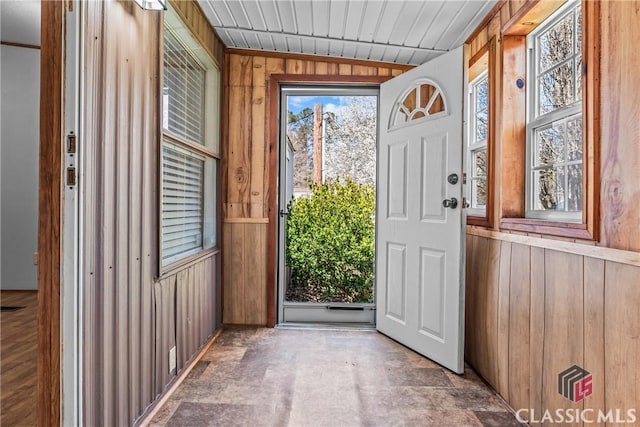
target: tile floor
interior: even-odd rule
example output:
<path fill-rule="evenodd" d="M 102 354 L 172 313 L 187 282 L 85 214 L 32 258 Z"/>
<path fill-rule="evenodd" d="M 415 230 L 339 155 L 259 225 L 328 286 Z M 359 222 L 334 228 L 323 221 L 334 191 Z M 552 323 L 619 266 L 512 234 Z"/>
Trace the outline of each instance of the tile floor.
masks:
<path fill-rule="evenodd" d="M 351 331 L 296 329 L 228 328 L 220 336 L 150 423 L 154 426 L 289 426 L 296 427 L 341 426 L 519 426 L 518 422 L 498 397 L 468 368 L 463 376 L 455 375 L 381 334 L 371 331 Z"/>

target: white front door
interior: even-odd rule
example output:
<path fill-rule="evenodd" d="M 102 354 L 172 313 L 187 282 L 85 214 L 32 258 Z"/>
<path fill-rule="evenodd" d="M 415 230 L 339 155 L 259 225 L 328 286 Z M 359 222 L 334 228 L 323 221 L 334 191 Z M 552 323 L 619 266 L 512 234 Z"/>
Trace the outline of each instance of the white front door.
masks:
<path fill-rule="evenodd" d="M 376 260 L 377 328 L 381 332 L 457 373 L 463 373 L 463 316 L 464 312 L 462 206 L 463 102 L 463 50 L 459 48 L 440 56 L 381 85 L 380 92 L 380 137 L 379 144 Z"/>

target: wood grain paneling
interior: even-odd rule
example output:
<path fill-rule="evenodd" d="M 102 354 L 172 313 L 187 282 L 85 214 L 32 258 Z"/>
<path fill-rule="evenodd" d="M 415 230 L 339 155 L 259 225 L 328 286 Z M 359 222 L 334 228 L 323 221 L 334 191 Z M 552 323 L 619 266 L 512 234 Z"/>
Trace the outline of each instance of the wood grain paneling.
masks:
<path fill-rule="evenodd" d="M 600 187 L 601 195 L 601 241 L 604 246 L 627 250 L 640 251 L 640 176 L 640 96 L 638 96 L 638 81 L 640 77 L 640 57 L 630 52 L 630 46 L 637 46 L 640 42 L 640 1 L 629 1 L 625 2 L 600 2 L 602 25 L 602 49 L 600 82 L 601 86 L 601 159 L 602 167 Z"/>
<path fill-rule="evenodd" d="M 201 45 L 204 46 L 206 50 L 219 67 L 222 68 L 224 57 L 224 51 L 225 47 L 219 37 L 211 26 L 207 18 L 203 12 L 200 6 L 196 1 L 174 0 L 170 0 L 170 5 L 176 12 Z"/>
<path fill-rule="evenodd" d="M 41 9 L 41 52 L 39 174 L 38 251 L 39 255 L 38 272 L 38 391 L 37 424 L 43 426 L 55 426 L 60 424 L 60 333 L 61 222 L 61 187 L 63 124 L 63 101 L 64 24 L 65 2 L 43 2 Z"/>
<path fill-rule="evenodd" d="M 632 409 L 638 410 L 640 406 L 640 347 L 639 343 L 640 331 L 640 287 L 638 283 L 640 268 L 607 262 L 605 262 L 604 327 L 604 352 L 605 394 L 604 401 L 607 408 L 618 408 L 625 414 Z"/>
<path fill-rule="evenodd" d="M 623 411 L 640 406 L 640 352 L 637 341 L 640 330 L 640 316 L 637 309 L 640 304 L 640 293 L 637 283 L 640 266 L 626 263 L 624 258 L 617 262 L 597 258 L 597 253 L 575 254 L 567 250 L 530 246 L 524 241 L 516 239 L 517 243 L 502 239 L 467 233 L 467 289 L 466 314 L 469 318 L 467 325 L 476 325 L 466 330 L 465 353 L 470 364 L 495 387 L 513 408 L 532 408 L 539 417 L 546 410 L 553 412 L 561 408 L 602 410 L 606 413 L 618 409 Z M 593 394 L 581 402 L 573 403 L 557 393 L 557 375 L 575 363 L 593 374 Z M 492 261 L 491 246 L 500 246 L 499 262 Z M 497 339 L 490 333 L 477 333 L 485 325 L 496 328 Z M 483 359 L 488 354 L 494 354 L 495 367 Z M 497 299 L 482 297 L 493 293 L 499 294 Z"/>
<path fill-rule="evenodd" d="M 545 308 L 544 312 L 545 336 L 542 385 L 542 408 L 582 408 L 583 404 L 575 404 L 566 399 L 557 392 L 558 374 L 564 370 L 575 364 L 590 369 L 584 365 L 584 339 L 583 288 L 584 284 L 583 269 L 583 258 L 578 255 L 549 250 L 545 254 Z"/>
<path fill-rule="evenodd" d="M 530 369 L 530 278 L 531 271 L 530 254 L 530 247 L 514 243 L 511 248 L 511 253 L 509 283 L 510 287 L 509 298 L 509 357 L 508 380 L 510 385 L 518 385 L 517 387 L 509 386 L 508 402 L 515 408 L 528 407 L 530 395 L 529 387 Z"/>
<path fill-rule="evenodd" d="M 354 83 L 360 82 L 379 83 L 411 67 L 363 61 L 335 61 L 330 58 L 290 54 L 276 54 L 230 49 L 225 56 L 226 72 L 223 106 L 226 115 L 223 132 L 222 195 L 224 224 L 223 233 L 224 323 L 273 325 L 275 321 L 275 266 L 277 194 L 276 181 L 278 143 L 277 139 L 278 107 L 278 93 L 273 93 L 272 84 L 281 82 Z"/>
<path fill-rule="evenodd" d="M 233 222 L 224 224 L 225 247 L 224 266 L 226 273 L 226 285 L 224 289 L 223 319 L 225 323 L 234 324 L 262 325 L 266 323 L 267 294 L 266 283 L 267 266 L 266 253 L 267 246 L 266 235 L 268 227 L 268 223 L 252 223 Z"/>
<path fill-rule="evenodd" d="M 526 75 L 526 59 L 525 38 L 521 36 L 505 36 L 502 41 L 502 63 L 503 67 L 502 78 L 502 97 L 498 104 L 500 112 L 496 111 L 501 116 L 500 139 L 500 165 L 509 167 L 499 167 L 501 185 L 498 189 L 501 201 L 498 218 L 507 217 L 522 217 L 525 212 L 524 194 L 525 186 L 525 174 L 526 166 L 525 159 L 526 89 L 517 87 L 516 80 L 521 77 Z"/>

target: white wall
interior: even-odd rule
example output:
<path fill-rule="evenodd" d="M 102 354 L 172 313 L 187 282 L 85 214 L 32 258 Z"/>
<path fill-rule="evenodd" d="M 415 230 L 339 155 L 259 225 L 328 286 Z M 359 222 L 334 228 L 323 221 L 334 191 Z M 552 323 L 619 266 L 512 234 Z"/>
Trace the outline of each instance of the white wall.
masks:
<path fill-rule="evenodd" d="M 9 289 L 37 289 L 37 269 L 33 262 L 33 253 L 37 251 L 38 197 L 39 94 L 40 76 L 40 50 L 34 49 L 1 45 L 1 87 L 0 185 L 1 189 L 0 220 L 1 251 L 0 256 L 0 288 L 4 290 Z"/>

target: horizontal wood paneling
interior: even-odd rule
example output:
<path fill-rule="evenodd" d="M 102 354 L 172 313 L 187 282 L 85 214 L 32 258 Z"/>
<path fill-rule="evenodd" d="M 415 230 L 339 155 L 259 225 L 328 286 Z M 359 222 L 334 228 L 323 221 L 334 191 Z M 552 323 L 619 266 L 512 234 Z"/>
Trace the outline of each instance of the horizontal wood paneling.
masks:
<path fill-rule="evenodd" d="M 308 55 L 270 54 L 233 49 L 225 55 L 225 86 L 222 172 L 223 198 L 223 233 L 224 323 L 265 325 L 274 321 L 268 318 L 267 306 L 275 304 L 272 297 L 275 287 L 275 225 L 277 205 L 277 191 L 275 187 L 275 173 L 278 142 L 273 135 L 273 126 L 280 119 L 271 98 L 270 83 L 274 75 L 286 82 L 286 75 L 307 81 L 325 82 L 339 80 L 343 83 L 362 81 L 380 82 L 406 70 L 408 66 L 360 61 L 337 61 Z M 272 253 L 267 250 L 270 244 Z"/>
<path fill-rule="evenodd" d="M 640 305 L 640 292 L 637 279 L 640 274 L 640 267 L 557 250 L 526 245 L 479 235 L 467 234 L 466 325 L 465 359 L 515 408 L 534 408 L 539 415 L 545 410 L 554 411 L 559 408 L 621 410 L 640 407 L 640 349 L 636 343 L 640 329 L 640 317 L 637 309 Z M 593 375 L 594 393 L 582 402 L 573 403 L 557 394 L 557 374 L 574 364 L 581 366 Z"/>
<path fill-rule="evenodd" d="M 83 126 L 79 133 L 79 146 L 85 159 L 80 180 L 84 190 L 83 208 L 82 251 L 84 306 L 83 369 L 83 417 L 85 425 L 133 425 L 170 386 L 180 372 L 216 329 L 219 312 L 219 253 L 211 251 L 159 279 L 159 156 L 160 132 L 159 111 L 162 14 L 145 12 L 132 2 L 106 1 L 82 3 L 84 40 L 82 86 Z M 177 369 L 169 373 L 169 349 L 177 346 Z"/>

